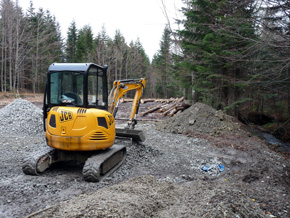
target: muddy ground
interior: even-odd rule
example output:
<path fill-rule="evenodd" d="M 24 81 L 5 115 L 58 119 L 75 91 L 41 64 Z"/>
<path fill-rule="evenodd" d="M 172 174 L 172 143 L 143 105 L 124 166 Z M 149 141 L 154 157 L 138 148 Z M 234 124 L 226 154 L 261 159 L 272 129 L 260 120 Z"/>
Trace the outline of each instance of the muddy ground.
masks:
<path fill-rule="evenodd" d="M 20 132 L 1 130 L 0 135 L 0 194 L 0 217 L 138 217 L 290 217 L 290 164 L 289 159 L 271 150 L 264 142 L 248 133 L 241 126 L 241 134 L 237 134 L 228 129 L 222 127 L 223 131 L 210 127 L 209 133 L 194 131 L 193 126 L 199 122 L 205 122 L 212 116 L 210 109 L 198 109 L 204 111 L 205 117 L 199 121 L 201 114 L 195 114 L 196 108 L 191 108 L 191 118 L 196 117 L 195 122 L 191 119 L 186 119 L 191 129 L 183 135 L 168 130 L 168 124 L 176 122 L 171 119 L 167 119 L 161 122 L 150 121 L 140 121 L 136 128 L 143 130 L 146 136 L 146 141 L 140 144 L 126 142 L 128 155 L 125 162 L 118 171 L 99 183 L 89 183 L 84 181 L 81 172 L 83 165 L 73 162 L 58 164 L 39 176 L 29 176 L 22 173 L 21 164 L 23 159 L 32 152 L 37 150 L 45 145 L 43 133 L 30 134 L 26 131 Z M 126 109 L 130 108 L 129 103 L 122 103 L 119 110 L 119 119 L 127 115 Z M 142 119 L 160 119 L 159 115 L 155 114 Z M 6 110 L 2 113 L 0 108 L 0 118 L 5 119 Z M 124 120 L 117 120 L 119 126 L 124 126 Z M 149 106 L 145 104 L 140 109 L 140 113 Z M 40 108 L 29 106 L 27 110 L 36 110 Z M 166 128 L 159 127 L 166 121 Z M 12 124 L 8 122 L 4 124 L 10 128 Z M 214 118 L 211 122 L 218 122 Z"/>

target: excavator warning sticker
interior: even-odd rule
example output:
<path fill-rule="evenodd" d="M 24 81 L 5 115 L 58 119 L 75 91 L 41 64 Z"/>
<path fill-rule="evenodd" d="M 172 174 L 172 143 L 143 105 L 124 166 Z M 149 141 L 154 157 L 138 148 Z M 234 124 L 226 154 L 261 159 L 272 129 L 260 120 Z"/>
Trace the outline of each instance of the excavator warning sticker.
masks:
<path fill-rule="evenodd" d="M 71 111 L 65 110 L 60 110 L 59 113 L 60 122 L 63 123 L 61 122 L 65 122 L 73 120 L 73 113 Z"/>

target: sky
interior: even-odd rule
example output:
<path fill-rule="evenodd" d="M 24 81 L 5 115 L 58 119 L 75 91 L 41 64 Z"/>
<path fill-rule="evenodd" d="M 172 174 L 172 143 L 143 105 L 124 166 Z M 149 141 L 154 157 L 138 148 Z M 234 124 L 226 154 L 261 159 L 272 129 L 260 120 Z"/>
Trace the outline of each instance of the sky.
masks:
<path fill-rule="evenodd" d="M 40 7 L 45 10 L 49 10 L 51 14 L 55 16 L 60 25 L 63 38 L 65 38 L 69 27 L 73 20 L 75 20 L 78 30 L 86 25 L 91 25 L 95 37 L 100 32 L 103 26 L 104 26 L 109 36 L 113 38 L 116 30 L 120 30 L 128 45 L 132 41 L 139 39 L 147 55 L 148 55 L 151 60 L 153 56 L 160 48 L 160 43 L 167 20 L 163 6 L 165 4 L 165 10 L 171 25 L 175 29 L 179 28 L 174 23 L 174 19 L 180 18 L 181 14 L 179 11 L 183 4 L 181 0 L 163 0 L 164 4 L 159 0 L 18 0 L 18 3 L 25 12 L 29 6 L 31 1 L 37 12 Z"/>

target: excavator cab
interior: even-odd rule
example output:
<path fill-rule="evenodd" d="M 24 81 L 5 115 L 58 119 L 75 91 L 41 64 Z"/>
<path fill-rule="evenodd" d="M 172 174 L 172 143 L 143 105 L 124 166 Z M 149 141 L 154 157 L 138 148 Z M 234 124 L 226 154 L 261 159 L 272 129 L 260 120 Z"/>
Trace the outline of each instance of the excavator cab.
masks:
<path fill-rule="evenodd" d="M 44 98 L 44 105 L 43 109 L 44 113 L 44 118 L 47 118 L 47 113 L 52 107 L 59 106 L 68 106 L 88 108 L 96 108 L 106 110 L 108 109 L 108 98 L 107 75 L 107 66 L 102 67 L 92 63 L 88 64 L 68 63 L 53 63 L 49 68 L 47 76 L 47 80 Z"/>

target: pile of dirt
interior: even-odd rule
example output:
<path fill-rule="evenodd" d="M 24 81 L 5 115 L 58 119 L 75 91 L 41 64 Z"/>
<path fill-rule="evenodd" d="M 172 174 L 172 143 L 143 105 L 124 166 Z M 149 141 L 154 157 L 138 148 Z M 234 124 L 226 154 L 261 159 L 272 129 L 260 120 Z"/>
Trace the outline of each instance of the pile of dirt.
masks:
<path fill-rule="evenodd" d="M 42 110 L 33 104 L 26 100 L 22 99 L 16 99 L 11 103 L 0 110 L 0 133 L 7 133 L 21 135 L 30 135 L 41 134 L 43 131 Z"/>
<path fill-rule="evenodd" d="M 241 123 L 233 117 L 230 116 L 224 113 L 220 110 L 218 111 L 207 105 L 200 103 L 196 103 L 190 107 L 183 112 L 174 117 L 164 120 L 157 125 L 157 130 L 166 132 L 173 133 L 185 134 L 189 132 L 192 132 L 200 134 L 208 134 L 212 136 L 216 136 L 230 133 L 231 134 L 241 134 L 245 135 L 247 133 L 241 129 Z"/>
<path fill-rule="evenodd" d="M 258 217 L 265 217 L 265 213 L 260 209 L 258 204 L 248 197 L 237 190 L 227 190 L 224 185 L 220 187 L 214 183 L 208 184 L 201 184 L 197 182 L 193 182 L 181 184 L 176 184 L 169 182 L 159 182 L 152 176 L 139 176 L 119 184 L 85 195 L 81 195 L 70 200 L 52 207 L 42 212 L 38 217 L 123 217 Z"/>

